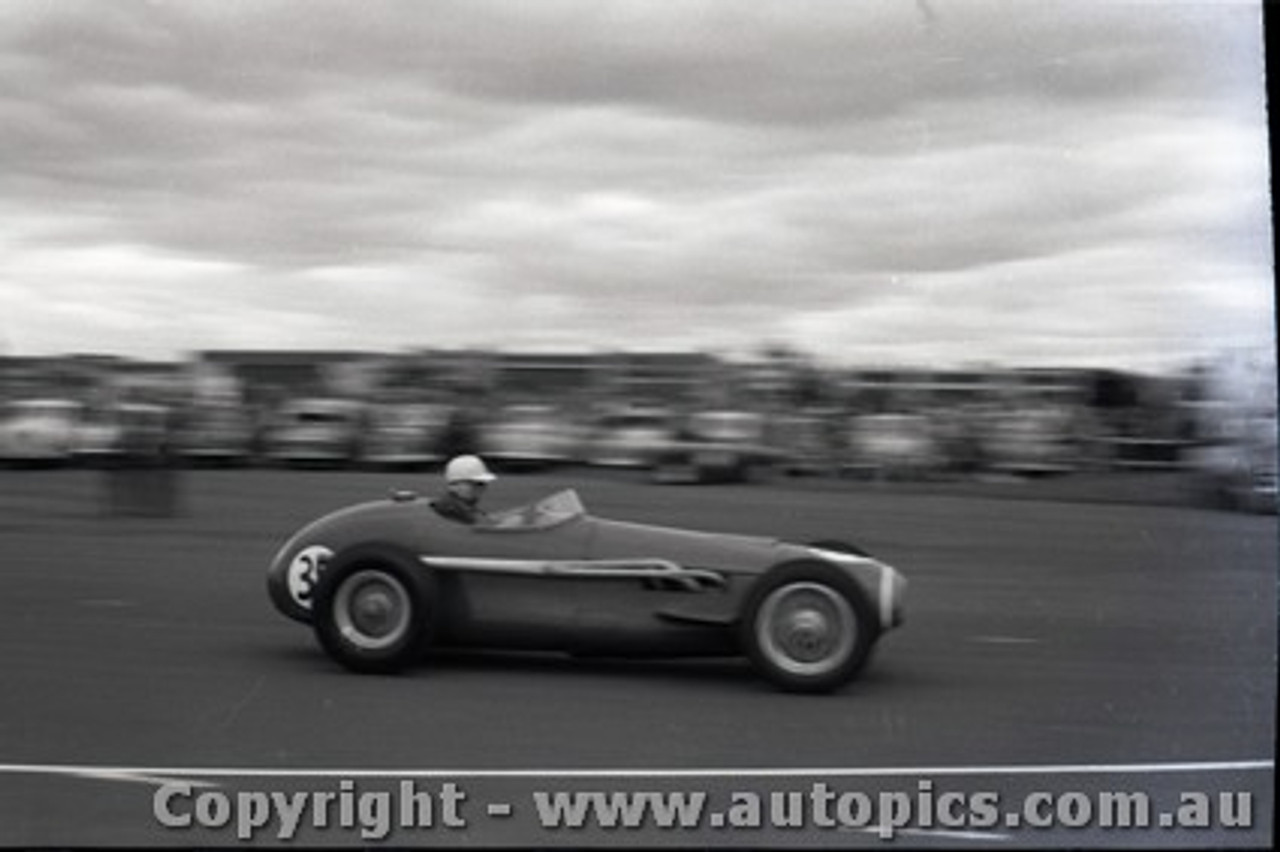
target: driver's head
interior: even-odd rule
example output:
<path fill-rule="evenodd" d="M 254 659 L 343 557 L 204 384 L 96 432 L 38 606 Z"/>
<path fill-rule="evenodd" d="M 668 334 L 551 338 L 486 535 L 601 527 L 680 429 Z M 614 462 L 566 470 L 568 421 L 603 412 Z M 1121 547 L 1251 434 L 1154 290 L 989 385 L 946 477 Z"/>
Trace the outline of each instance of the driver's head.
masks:
<path fill-rule="evenodd" d="M 468 503 L 476 504 L 487 485 L 496 479 L 479 457 L 472 455 L 463 455 L 451 459 L 446 465 L 444 475 L 448 490 Z"/>

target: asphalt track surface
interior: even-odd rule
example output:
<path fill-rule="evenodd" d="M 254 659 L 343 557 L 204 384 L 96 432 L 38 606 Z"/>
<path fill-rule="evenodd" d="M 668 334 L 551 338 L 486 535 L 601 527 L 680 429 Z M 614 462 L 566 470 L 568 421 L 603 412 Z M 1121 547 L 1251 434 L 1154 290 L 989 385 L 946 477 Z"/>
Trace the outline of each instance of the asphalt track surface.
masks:
<path fill-rule="evenodd" d="M 575 661 L 553 656 L 453 654 L 397 677 L 352 676 L 324 657 L 306 628 L 276 615 L 265 596 L 264 567 L 288 532 L 326 510 L 385 494 L 393 485 L 432 487 L 426 474 L 255 471 L 185 473 L 182 515 L 169 519 L 106 517 L 99 474 L 88 471 L 1 471 L 0 482 L 0 846 L 235 845 L 235 830 L 163 829 L 153 817 L 154 794 L 167 780 L 184 779 L 222 792 L 369 789 L 415 779 L 423 790 L 458 783 L 477 811 L 464 831 L 439 826 L 386 839 L 391 844 L 491 845 L 884 846 L 867 830 L 548 831 L 535 827 L 524 798 L 533 789 L 795 791 L 821 782 L 841 791 L 999 790 L 1009 802 L 1026 791 L 1142 791 L 1164 804 L 1186 791 L 1251 793 L 1253 828 L 1110 833 L 1096 828 L 1015 831 L 1003 824 L 973 831 L 918 827 L 898 834 L 914 845 L 1258 846 L 1271 841 L 1276 697 L 1277 519 L 1176 507 L 997 499 L 804 479 L 763 485 L 679 487 L 573 471 L 504 477 L 487 497 L 494 506 L 513 505 L 563 486 L 577 487 L 590 511 L 605 517 L 800 540 L 847 538 L 901 569 L 910 579 L 906 626 L 884 638 L 863 678 L 836 695 L 813 697 L 778 693 L 739 661 Z M 299 836 L 306 845 L 373 845 L 356 831 L 316 830 Z M 488 817 L 485 801 L 512 802 L 514 816 Z"/>

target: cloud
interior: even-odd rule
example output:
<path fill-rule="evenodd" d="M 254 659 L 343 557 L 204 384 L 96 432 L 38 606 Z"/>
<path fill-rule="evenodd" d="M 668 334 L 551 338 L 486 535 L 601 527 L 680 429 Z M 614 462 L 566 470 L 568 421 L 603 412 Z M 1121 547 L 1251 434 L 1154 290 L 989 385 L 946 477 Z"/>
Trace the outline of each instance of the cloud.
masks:
<path fill-rule="evenodd" d="M 101 346 L 158 352 L 223 345 L 614 345 L 742 348 L 784 336 L 842 358 L 1119 358 L 1158 360 L 1230 339 L 1247 306 L 1265 305 L 1271 274 L 1259 11 L 1247 3 L 999 2 L 686 2 L 360 2 L 93 3 L 57 0 L 0 5 L 0 251 L 0 287 L 10 339 L 44 350 L 87 339 L 63 326 L 84 320 Z M 88 323 L 95 308 L 147 331 L 131 335 Z M 164 309 L 183 317 L 180 327 L 157 319 Z"/>

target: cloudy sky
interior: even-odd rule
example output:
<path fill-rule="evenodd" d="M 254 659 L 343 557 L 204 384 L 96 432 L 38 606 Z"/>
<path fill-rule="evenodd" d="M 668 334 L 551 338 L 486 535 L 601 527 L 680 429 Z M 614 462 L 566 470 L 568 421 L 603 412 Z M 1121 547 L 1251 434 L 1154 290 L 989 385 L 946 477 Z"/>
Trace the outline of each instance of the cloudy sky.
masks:
<path fill-rule="evenodd" d="M 1273 292 L 1260 6 L 1247 2 L 875 0 L 456 0 L 256 0 L 0 1 L 0 354 L 98 352 L 172 358 L 196 349 L 493 347 L 511 350 L 707 350 L 732 355 L 783 342 L 838 364 L 1173 365 L 1197 354 L 1270 340 Z"/>

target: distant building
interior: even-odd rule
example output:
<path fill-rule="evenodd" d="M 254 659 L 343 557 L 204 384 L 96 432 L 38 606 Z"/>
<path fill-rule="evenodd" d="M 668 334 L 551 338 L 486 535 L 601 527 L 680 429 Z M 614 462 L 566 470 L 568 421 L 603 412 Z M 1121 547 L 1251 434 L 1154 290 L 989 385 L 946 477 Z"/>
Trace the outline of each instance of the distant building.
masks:
<path fill-rule="evenodd" d="M 494 356 L 492 362 L 492 390 L 497 397 L 508 403 L 556 401 L 571 401 L 597 394 L 602 390 L 601 381 L 607 370 L 607 359 L 595 353 L 502 353 Z"/>
<path fill-rule="evenodd" d="M 62 359 L 40 357 L 0 356 L 0 401 L 27 398 L 61 395 L 66 389 L 62 381 Z"/>
<path fill-rule="evenodd" d="M 413 386 L 420 390 L 448 395 L 463 395 L 473 399 L 483 399 L 488 395 L 494 382 L 496 355 L 488 351 L 469 349 L 428 349 L 415 352 L 400 358 L 393 370 L 398 377 L 395 386 L 403 388 Z"/>
<path fill-rule="evenodd" d="M 30 398 L 40 396 L 72 399 L 91 404 L 97 404 L 109 399 L 123 397 L 166 399 L 183 392 L 186 382 L 183 376 L 183 365 L 178 362 L 133 360 L 112 356 L 74 354 L 62 356 L 32 357 L 0 357 L 0 399 Z"/>
<path fill-rule="evenodd" d="M 112 398 L 168 404 L 177 404 L 190 395 L 190 380 L 185 363 L 173 361 L 152 361 L 120 359 L 107 366 L 99 375 L 99 391 Z"/>
<path fill-rule="evenodd" d="M 1068 368 L 984 369 L 944 369 L 900 368 L 852 370 L 845 372 L 838 383 L 852 407 L 873 412 L 914 410 L 982 402 L 999 402 L 1022 405 L 1037 404 L 1088 404 L 1095 371 Z"/>

